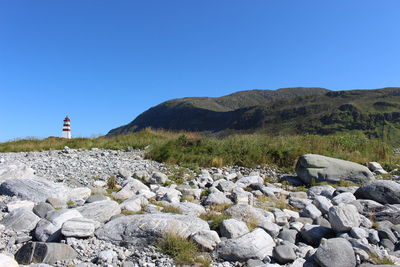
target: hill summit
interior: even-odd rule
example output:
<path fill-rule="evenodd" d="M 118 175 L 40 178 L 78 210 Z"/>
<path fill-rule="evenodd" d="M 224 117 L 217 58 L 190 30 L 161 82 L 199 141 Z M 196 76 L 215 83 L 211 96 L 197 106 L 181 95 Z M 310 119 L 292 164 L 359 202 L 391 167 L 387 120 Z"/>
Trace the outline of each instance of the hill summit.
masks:
<path fill-rule="evenodd" d="M 141 130 L 148 127 L 176 131 L 192 131 L 226 135 L 234 133 L 264 133 L 273 135 L 286 134 L 319 134 L 324 135 L 347 131 L 361 131 L 369 136 L 384 139 L 391 142 L 399 142 L 400 136 L 400 88 L 388 88 L 369 90 L 332 91 L 324 88 L 299 87 L 274 90 L 247 90 L 220 97 L 192 97 L 170 100 L 153 107 L 141 114 L 128 124 L 111 130 L 106 136 L 118 135 Z"/>

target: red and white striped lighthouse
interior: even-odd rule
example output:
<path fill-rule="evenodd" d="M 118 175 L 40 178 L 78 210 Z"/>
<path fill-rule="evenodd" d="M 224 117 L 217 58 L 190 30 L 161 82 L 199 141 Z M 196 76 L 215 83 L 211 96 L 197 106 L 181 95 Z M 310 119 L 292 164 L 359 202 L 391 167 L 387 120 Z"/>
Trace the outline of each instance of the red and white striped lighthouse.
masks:
<path fill-rule="evenodd" d="M 64 120 L 62 133 L 62 137 L 65 138 L 71 139 L 70 121 L 70 120 L 68 116 L 66 116 Z"/>

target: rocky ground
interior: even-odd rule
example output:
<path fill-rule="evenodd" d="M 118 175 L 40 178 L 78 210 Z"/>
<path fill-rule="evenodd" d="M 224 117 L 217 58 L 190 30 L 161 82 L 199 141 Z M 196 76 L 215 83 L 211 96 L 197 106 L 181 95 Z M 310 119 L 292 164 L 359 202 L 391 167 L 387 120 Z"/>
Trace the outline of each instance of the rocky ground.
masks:
<path fill-rule="evenodd" d="M 375 264 L 400 264 L 400 186 L 395 176 L 388 174 L 376 163 L 371 163 L 366 166 L 316 155 L 306 155 L 300 158 L 296 168 L 297 176 L 284 174 L 265 166 L 253 169 L 238 167 L 230 167 L 207 169 L 192 169 L 170 166 L 144 159 L 143 152 L 134 150 L 120 151 L 94 149 L 88 150 L 75 150 L 66 148 L 61 151 L 52 151 L 0 154 L 0 267 L 27 266 L 175 266 L 174 259 L 162 253 L 156 244 L 169 233 L 194 241 L 201 251 L 201 257 L 210 260 L 212 266 L 345 266 L 367 266 Z M 392 180 L 380 180 L 381 175 Z"/>

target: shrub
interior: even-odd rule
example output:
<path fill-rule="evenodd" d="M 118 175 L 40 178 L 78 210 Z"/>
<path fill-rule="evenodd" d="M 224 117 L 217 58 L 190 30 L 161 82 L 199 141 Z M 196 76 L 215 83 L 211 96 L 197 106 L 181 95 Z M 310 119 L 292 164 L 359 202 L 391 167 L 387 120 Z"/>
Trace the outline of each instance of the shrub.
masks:
<path fill-rule="evenodd" d="M 115 189 L 117 184 L 116 179 L 116 177 L 114 176 L 110 176 L 107 180 L 107 185 L 108 189 Z"/>

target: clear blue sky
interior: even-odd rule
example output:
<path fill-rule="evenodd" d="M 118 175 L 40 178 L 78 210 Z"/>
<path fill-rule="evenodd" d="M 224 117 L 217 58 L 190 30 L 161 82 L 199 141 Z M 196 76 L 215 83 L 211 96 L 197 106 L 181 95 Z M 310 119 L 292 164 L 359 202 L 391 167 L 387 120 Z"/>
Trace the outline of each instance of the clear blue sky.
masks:
<path fill-rule="evenodd" d="M 318 86 L 332 89 L 377 88 L 389 86 L 400 86 L 400 0 L 337 0 L 333 1 L 253 0 L 248 1 L 224 0 L 117 0 L 0 0 L 0 141 L 30 136 L 43 137 L 60 135 L 64 116 L 70 115 L 73 136 L 88 136 L 107 133 L 110 129 L 128 123 L 145 110 L 165 100 L 189 96 L 219 96 L 246 89 L 272 89 L 295 86 Z"/>

